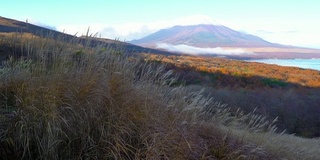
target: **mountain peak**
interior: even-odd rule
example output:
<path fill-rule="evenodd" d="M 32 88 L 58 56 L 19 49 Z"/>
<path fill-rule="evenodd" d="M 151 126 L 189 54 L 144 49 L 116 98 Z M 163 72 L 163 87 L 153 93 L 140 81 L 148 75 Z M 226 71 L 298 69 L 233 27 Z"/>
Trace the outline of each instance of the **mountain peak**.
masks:
<path fill-rule="evenodd" d="M 236 31 L 222 25 L 206 24 L 198 24 L 200 25 L 175 26 L 171 28 L 161 30 L 148 36 L 138 40 L 131 41 L 131 43 L 147 47 L 154 47 L 160 43 L 164 43 L 173 45 L 177 45 L 181 44 L 193 46 L 198 47 L 268 47 L 276 45 L 266 41 L 259 37 L 241 32 Z"/>

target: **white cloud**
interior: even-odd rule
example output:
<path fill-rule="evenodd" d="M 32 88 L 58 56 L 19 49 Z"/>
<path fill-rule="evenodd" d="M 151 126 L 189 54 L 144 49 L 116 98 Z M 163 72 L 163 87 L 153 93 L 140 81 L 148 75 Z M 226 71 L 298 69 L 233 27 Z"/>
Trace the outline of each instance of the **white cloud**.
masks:
<path fill-rule="evenodd" d="M 300 46 L 305 47 L 309 47 L 320 48 L 319 37 L 314 35 L 320 35 L 320 31 L 317 31 L 299 30 L 258 30 L 252 33 L 250 33 L 258 36 L 266 40 L 271 42 L 278 43 L 286 45 Z"/>
<path fill-rule="evenodd" d="M 23 22 L 27 22 L 27 23 L 43 27 L 48 29 L 57 30 L 57 28 L 55 26 L 46 24 L 39 21 L 31 17 L 25 17 L 23 18 L 17 19 Z"/>
<path fill-rule="evenodd" d="M 90 27 L 89 33 L 94 34 L 98 33 L 101 37 L 114 39 L 116 38 L 122 40 L 128 40 L 128 41 L 141 38 L 157 31 L 164 28 L 168 28 L 177 25 L 185 25 L 208 24 L 217 24 L 213 19 L 207 16 L 201 15 L 192 15 L 194 16 L 189 16 L 171 20 L 151 22 L 146 23 L 142 22 L 131 22 L 119 24 L 105 24 L 101 23 L 91 24 L 85 24 L 77 25 L 69 24 L 57 26 L 56 29 L 59 31 L 74 35 L 77 34 L 78 36 L 85 35 Z"/>
<path fill-rule="evenodd" d="M 249 52 L 241 48 L 233 49 L 224 49 L 219 47 L 213 48 L 201 48 L 192 46 L 184 45 L 185 44 L 178 45 L 174 45 L 163 43 L 159 43 L 161 44 L 157 44 L 157 48 L 167 50 L 171 52 L 177 52 L 182 53 L 195 55 L 206 54 L 226 55 L 237 55 L 254 54 L 253 52 Z"/>
<path fill-rule="evenodd" d="M 240 20 L 236 21 L 224 20 L 219 19 L 216 21 L 211 17 L 204 15 L 194 15 L 192 16 L 188 16 L 175 19 L 164 20 L 152 22 L 133 22 L 114 24 L 103 23 L 89 24 L 83 24 L 79 25 L 69 24 L 61 25 L 56 27 L 57 30 L 74 35 L 77 33 L 78 36 L 85 35 L 87 32 L 88 28 L 90 28 L 90 34 L 95 34 L 100 35 L 104 38 L 116 39 L 128 41 L 135 39 L 139 39 L 157 31 L 161 29 L 168 28 L 177 25 L 185 25 L 208 24 L 223 25 L 235 30 L 241 31 L 250 34 L 256 35 L 270 42 L 291 45 L 310 47 L 320 48 L 320 42 L 317 35 L 320 35 L 320 30 L 314 28 L 318 26 L 312 27 L 311 25 L 309 30 L 296 26 L 299 28 L 288 27 L 288 25 L 280 22 L 274 24 L 281 24 L 278 26 L 273 24 L 265 23 L 254 23 Z"/>
<path fill-rule="evenodd" d="M 80 25 L 70 25 L 66 24 L 68 25 L 61 25 L 56 27 L 58 31 L 66 33 L 73 35 L 81 36 L 82 35 L 86 35 L 89 29 L 89 34 L 101 34 L 102 36 L 102 30 L 107 28 L 107 26 L 105 26 L 102 24 L 98 24 L 84 25 L 86 24 Z"/>

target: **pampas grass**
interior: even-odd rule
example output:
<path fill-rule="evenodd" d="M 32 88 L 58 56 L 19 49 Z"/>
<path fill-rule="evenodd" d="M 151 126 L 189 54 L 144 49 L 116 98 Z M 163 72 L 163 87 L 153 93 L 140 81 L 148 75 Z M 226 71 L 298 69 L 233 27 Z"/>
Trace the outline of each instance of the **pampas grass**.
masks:
<path fill-rule="evenodd" d="M 190 91 L 187 87 L 175 86 L 175 75 L 160 65 L 146 62 L 138 57 L 131 57 L 118 45 L 108 45 L 96 45 L 92 47 L 92 37 L 88 37 L 86 42 L 74 40 L 69 42 L 47 38 L 16 36 L 5 40 L 19 48 L 19 52 L 13 52 L 11 58 L 2 63 L 0 71 L 0 88 L 1 114 L 0 157 L 7 159 L 275 159 L 293 157 L 287 154 L 282 155 L 268 140 L 271 135 L 282 137 L 275 133 L 275 126 L 254 112 L 246 114 L 240 111 L 233 113 L 227 105 L 217 102 L 211 97 L 202 96 L 203 90 Z M 293 143 L 293 141 L 280 138 L 288 143 Z M 313 150 L 311 154 L 317 155 L 318 151 Z M 288 154 L 297 150 L 288 150 Z M 268 135 L 261 138 L 260 134 Z"/>

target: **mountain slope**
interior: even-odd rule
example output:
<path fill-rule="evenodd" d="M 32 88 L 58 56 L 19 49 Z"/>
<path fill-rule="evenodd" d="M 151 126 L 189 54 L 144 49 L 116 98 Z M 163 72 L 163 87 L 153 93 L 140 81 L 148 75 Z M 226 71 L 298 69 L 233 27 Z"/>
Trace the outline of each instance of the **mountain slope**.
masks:
<path fill-rule="evenodd" d="M 225 56 L 230 58 L 243 59 L 259 59 L 280 58 L 284 59 L 291 58 L 320 58 L 320 49 L 314 49 L 291 46 L 278 44 L 269 42 L 257 36 L 252 35 L 236 31 L 221 25 L 215 25 L 201 24 L 203 25 L 177 26 L 167 29 L 163 29 L 141 39 L 131 41 L 132 44 L 169 51 L 177 53 L 183 53 L 199 55 L 200 54 L 214 56 L 212 55 Z"/>
<path fill-rule="evenodd" d="M 220 25 L 211 25 L 204 24 L 200 25 L 180 26 L 175 26 L 171 28 L 167 29 L 163 29 L 142 39 L 136 40 L 131 41 L 131 43 L 138 45 L 152 47 L 156 46 L 157 43 L 165 43 L 172 44 L 176 45 L 181 44 L 189 45 L 197 47 L 266 47 L 279 46 L 279 45 L 268 42 L 259 37 L 252 35 L 235 31 L 227 27 Z"/>

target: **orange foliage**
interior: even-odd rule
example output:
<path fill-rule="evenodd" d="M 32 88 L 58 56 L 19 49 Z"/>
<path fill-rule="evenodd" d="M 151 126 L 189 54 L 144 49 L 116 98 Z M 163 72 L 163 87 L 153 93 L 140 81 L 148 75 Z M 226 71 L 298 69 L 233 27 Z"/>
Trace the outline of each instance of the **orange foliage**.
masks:
<path fill-rule="evenodd" d="M 169 56 L 150 54 L 144 54 L 144 56 L 147 60 L 156 61 L 160 61 L 169 64 L 173 64 L 174 66 L 186 69 L 188 68 L 192 68 L 198 71 L 212 73 L 217 73 L 242 78 L 251 78 L 256 77 L 274 79 L 274 80 L 293 84 L 308 87 L 320 87 L 320 72 L 315 70 L 311 70 L 303 69 L 295 67 L 286 67 L 274 65 L 258 63 L 256 62 L 249 62 L 237 60 L 233 60 L 221 58 L 210 57 L 190 56 L 175 56 L 173 55 Z M 260 82 L 253 80 L 256 84 L 254 85 L 260 85 Z M 235 81 L 230 79 L 225 79 L 226 77 L 223 78 L 228 81 Z M 239 82 L 239 83 L 243 85 L 243 82 Z"/>

